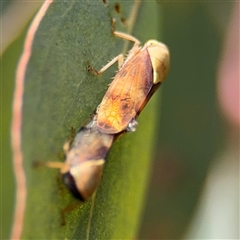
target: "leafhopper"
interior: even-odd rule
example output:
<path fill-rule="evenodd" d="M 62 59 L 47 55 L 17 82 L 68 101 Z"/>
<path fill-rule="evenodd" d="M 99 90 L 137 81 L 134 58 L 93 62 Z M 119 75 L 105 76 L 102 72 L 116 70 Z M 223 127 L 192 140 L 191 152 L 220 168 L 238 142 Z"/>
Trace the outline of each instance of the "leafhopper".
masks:
<path fill-rule="evenodd" d="M 64 147 L 65 148 L 66 158 L 64 166 L 61 170 L 63 181 L 67 186 L 74 196 L 78 199 L 82 201 L 87 200 L 94 192 L 97 188 L 99 184 L 102 177 L 102 173 L 105 161 L 105 158 L 113 142 L 114 136 L 107 134 L 103 134 L 99 132 L 96 126 L 96 121 L 94 117 L 87 125 L 82 127 L 75 137 L 71 145 L 66 144 Z"/>
<path fill-rule="evenodd" d="M 60 168 L 61 170 L 62 178 L 64 183 L 75 198 L 79 199 L 80 201 L 84 201 L 90 198 L 98 186 L 102 177 L 102 173 L 104 166 L 106 156 L 113 143 L 114 135 L 104 134 L 99 132 L 96 125 L 96 119 L 95 114 L 88 123 L 81 127 L 72 140 L 67 141 L 64 145 L 65 161 L 64 163 L 58 162 L 48 162 L 46 165 L 53 168 Z"/>
<path fill-rule="evenodd" d="M 107 134 L 115 134 L 124 130 L 135 131 L 137 123 L 136 118 L 145 106 L 155 91 L 164 80 L 168 72 L 170 59 L 169 51 L 166 45 L 155 40 L 150 40 L 145 43 L 143 47 L 140 46 L 139 40 L 132 36 L 124 33 L 115 31 L 114 35 L 121 38 L 134 42 L 133 48 L 129 52 L 125 60 L 124 61 L 123 53 L 117 56 L 99 71 L 90 68 L 94 74 L 101 74 L 118 60 L 119 66 L 119 70 L 109 87 L 100 104 L 97 111 L 97 126 L 100 132 Z"/>

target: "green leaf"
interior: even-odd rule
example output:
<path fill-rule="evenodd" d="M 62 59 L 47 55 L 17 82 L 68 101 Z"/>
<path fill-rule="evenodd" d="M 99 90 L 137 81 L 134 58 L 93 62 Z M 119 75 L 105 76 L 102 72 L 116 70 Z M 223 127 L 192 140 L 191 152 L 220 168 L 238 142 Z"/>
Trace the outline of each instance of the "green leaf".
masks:
<path fill-rule="evenodd" d="M 113 36 L 111 18 L 116 18 L 117 22 L 116 29 L 126 32 L 129 28 L 124 25 L 133 6 L 133 2 L 122 2 L 118 3 L 113 1 L 105 3 L 100 1 L 62 1 L 51 4 L 40 24 L 34 37 L 32 52 L 27 68 L 25 76 L 22 113 L 23 117 L 22 128 L 22 147 L 25 171 L 27 182 L 27 199 L 22 238 L 27 239 L 61 239 L 65 238 L 86 239 L 131 239 L 136 235 L 141 213 L 149 170 L 151 163 L 151 152 L 154 141 L 154 129 L 156 125 L 155 112 L 158 100 L 154 97 L 139 118 L 139 126 L 137 132 L 127 134 L 115 142 L 108 156 L 101 183 L 95 197 L 71 211 L 65 212 L 66 225 L 61 226 L 61 210 L 76 203 L 60 181 L 58 170 L 43 167 L 35 168 L 33 163 L 47 161 L 63 161 L 63 155 L 62 146 L 69 137 L 71 127 L 78 129 L 91 114 L 100 102 L 118 66 L 113 67 L 97 77 L 86 71 L 89 65 L 98 70 L 115 56 L 122 52 L 124 41 Z M 156 37 L 156 3 L 150 3 L 144 2 L 141 7 L 137 20 L 135 36 L 143 40 Z"/>

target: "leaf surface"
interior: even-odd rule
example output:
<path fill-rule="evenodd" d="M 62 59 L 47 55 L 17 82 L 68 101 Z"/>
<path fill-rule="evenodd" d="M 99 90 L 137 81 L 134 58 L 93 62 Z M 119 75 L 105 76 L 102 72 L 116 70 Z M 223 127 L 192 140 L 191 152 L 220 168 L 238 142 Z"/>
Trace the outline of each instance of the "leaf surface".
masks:
<path fill-rule="evenodd" d="M 128 28 L 124 24 L 133 6 L 133 2 L 123 2 L 117 3 L 113 1 L 107 3 L 91 1 L 65 1 L 52 3 L 43 18 L 34 37 L 31 56 L 26 69 L 23 100 L 22 147 L 24 162 L 24 168 L 27 180 L 27 199 L 22 238 L 27 239 L 118 239 L 122 238 L 129 239 L 135 236 L 139 222 L 149 170 L 151 163 L 151 153 L 153 142 L 154 127 L 156 123 L 154 109 L 157 103 L 156 98 L 152 99 L 140 118 L 137 132 L 127 134 L 115 142 L 107 159 L 102 181 L 95 197 L 71 211 L 66 211 L 65 217 L 66 225 L 61 226 L 61 210 L 76 203 L 61 182 L 59 170 L 44 167 L 34 168 L 34 162 L 53 161 L 63 161 L 63 155 L 62 146 L 69 137 L 71 128 L 78 129 L 93 112 L 101 100 L 118 66 L 112 67 L 101 76 L 96 77 L 87 71 L 89 65 L 98 70 L 115 56 L 122 52 L 124 41 L 112 36 L 112 28 L 111 17 L 117 18 L 117 29 L 126 32 Z M 156 12 L 149 14 L 154 8 L 154 3 L 143 3 L 138 16 L 136 26 L 136 36 L 156 37 Z M 147 15 L 151 28 L 146 23 L 145 15 Z M 144 28 L 138 27 L 145 23 Z"/>

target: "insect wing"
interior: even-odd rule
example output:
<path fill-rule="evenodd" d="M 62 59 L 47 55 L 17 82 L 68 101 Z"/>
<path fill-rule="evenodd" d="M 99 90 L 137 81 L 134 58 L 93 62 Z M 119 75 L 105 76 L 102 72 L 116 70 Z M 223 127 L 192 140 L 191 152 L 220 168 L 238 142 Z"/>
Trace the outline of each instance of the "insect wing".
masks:
<path fill-rule="evenodd" d="M 127 61 L 116 75 L 113 81 L 109 87 L 100 105 L 98 112 L 97 122 L 97 126 L 102 133 L 115 134 L 127 128 L 129 123 L 136 115 L 141 107 L 153 84 L 152 80 L 153 78 L 153 71 L 151 61 L 147 49 L 143 48 L 140 52 Z"/>
<path fill-rule="evenodd" d="M 157 90 L 161 84 L 162 83 L 156 83 L 158 84 L 154 84 L 150 90 L 147 96 L 144 100 L 136 115 L 136 119 L 138 117 L 148 102 L 153 95 Z"/>

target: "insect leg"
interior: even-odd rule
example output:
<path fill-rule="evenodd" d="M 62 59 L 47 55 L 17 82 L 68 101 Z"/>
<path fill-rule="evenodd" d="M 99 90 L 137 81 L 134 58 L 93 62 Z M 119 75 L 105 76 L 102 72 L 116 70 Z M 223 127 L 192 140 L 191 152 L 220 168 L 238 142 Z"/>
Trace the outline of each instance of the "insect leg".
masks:
<path fill-rule="evenodd" d="M 88 71 L 90 71 L 95 75 L 100 75 L 105 71 L 117 61 L 118 61 L 118 68 L 120 69 L 123 64 L 124 60 L 124 58 L 123 54 L 120 54 L 114 58 L 107 64 L 101 69 L 98 71 L 93 68 L 90 66 L 88 66 Z M 115 31 L 115 23 L 116 23 L 115 19 L 112 19 L 112 29 L 113 35 L 119 38 L 130 41 L 134 43 L 134 47 L 138 48 L 140 44 L 140 42 L 138 39 L 133 36 L 129 34 L 117 31 Z M 136 18 L 141 1 L 142 0 L 135 0 L 134 2 L 134 6 L 129 18 L 129 24 L 132 25 L 135 23 Z"/>
<path fill-rule="evenodd" d="M 66 141 L 64 145 L 63 146 L 63 150 L 65 155 L 65 157 L 68 152 L 70 148 L 70 145 L 72 141 L 72 139 L 67 141 Z"/>
<path fill-rule="evenodd" d="M 122 39 L 134 42 L 135 47 L 136 46 L 139 46 L 140 45 L 140 41 L 138 39 L 131 35 L 126 33 L 115 31 L 112 33 L 117 37 L 122 38 Z"/>
<path fill-rule="evenodd" d="M 116 62 L 118 61 L 118 67 L 119 69 L 122 65 L 124 61 L 124 59 L 123 54 L 120 54 L 114 58 L 101 69 L 98 71 L 89 66 L 88 69 L 88 71 L 90 71 L 95 75 L 100 75 L 105 71 Z"/>
<path fill-rule="evenodd" d="M 126 40 L 133 42 L 138 46 L 140 43 L 140 41 L 136 38 L 133 36 L 129 34 L 118 31 L 115 30 L 116 20 L 114 19 L 112 19 L 112 34 L 115 36 L 123 39 Z M 132 24 L 132 19 L 131 22 Z M 129 22 L 130 24 L 130 21 Z"/>
<path fill-rule="evenodd" d="M 44 162 L 43 165 L 47 167 L 52 168 L 62 169 L 65 164 L 62 162 L 54 162 L 50 161 L 48 162 Z"/>
<path fill-rule="evenodd" d="M 76 133 L 75 129 L 72 127 L 71 128 L 71 133 L 69 138 L 65 143 L 63 146 L 63 150 L 65 155 L 65 157 L 68 152 L 70 148 L 70 146 L 73 140 Z"/>
<path fill-rule="evenodd" d="M 34 167 L 39 167 L 43 166 L 46 167 L 59 169 L 63 170 L 66 169 L 66 163 L 60 162 L 55 162 L 50 161 L 46 162 L 34 162 Z M 65 156 L 66 156 L 70 148 L 70 144 L 72 143 L 75 133 L 75 129 L 73 128 L 71 128 L 71 134 L 69 140 L 64 144 L 63 148 Z"/>

